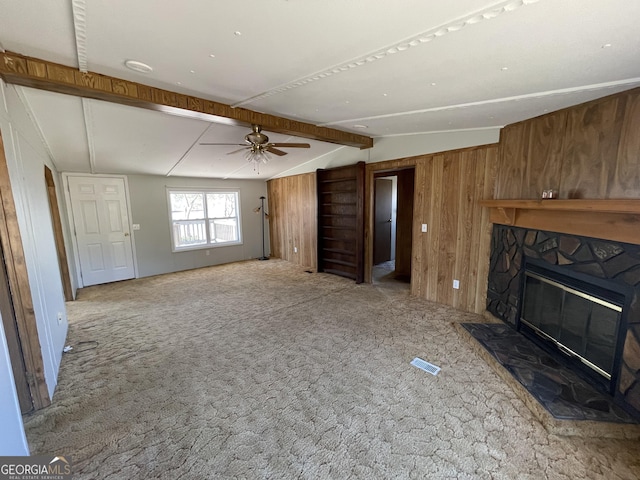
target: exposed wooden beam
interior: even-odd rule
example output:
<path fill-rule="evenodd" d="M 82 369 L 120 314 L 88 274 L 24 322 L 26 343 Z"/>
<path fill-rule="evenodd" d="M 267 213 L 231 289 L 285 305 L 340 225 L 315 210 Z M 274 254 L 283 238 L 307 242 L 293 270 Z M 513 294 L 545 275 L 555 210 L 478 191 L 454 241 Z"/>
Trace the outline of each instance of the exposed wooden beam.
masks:
<path fill-rule="evenodd" d="M 268 131 L 365 149 L 373 147 L 373 138 L 352 133 L 253 111 L 242 108 L 233 108 L 229 105 L 197 97 L 182 94 L 92 72 L 84 73 L 75 68 L 9 52 L 0 52 L 0 75 L 5 82 L 60 93 L 101 100 L 219 123 L 248 126 L 258 124 Z"/>

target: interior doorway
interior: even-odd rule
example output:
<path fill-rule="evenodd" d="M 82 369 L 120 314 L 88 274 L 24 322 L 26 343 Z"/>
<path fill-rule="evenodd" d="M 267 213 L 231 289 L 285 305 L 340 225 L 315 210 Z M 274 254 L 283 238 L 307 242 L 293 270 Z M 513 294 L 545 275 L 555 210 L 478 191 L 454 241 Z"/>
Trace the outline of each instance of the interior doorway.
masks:
<path fill-rule="evenodd" d="M 134 250 L 130 230 L 127 178 L 120 176 L 95 176 L 66 174 L 67 192 L 71 213 L 72 228 L 75 233 L 74 244 L 79 262 L 80 282 L 81 287 L 135 278 Z"/>
<path fill-rule="evenodd" d="M 373 236 L 373 254 L 372 277 L 373 283 L 386 283 L 390 282 L 410 284 L 411 280 L 411 265 L 414 185 L 414 168 L 388 172 L 381 172 L 374 175 Z"/>

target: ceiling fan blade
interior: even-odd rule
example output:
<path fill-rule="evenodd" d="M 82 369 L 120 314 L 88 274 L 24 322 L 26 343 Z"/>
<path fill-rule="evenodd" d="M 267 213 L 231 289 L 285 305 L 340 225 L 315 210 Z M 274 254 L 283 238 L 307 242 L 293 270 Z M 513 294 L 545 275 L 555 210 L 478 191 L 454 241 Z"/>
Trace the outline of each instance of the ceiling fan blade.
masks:
<path fill-rule="evenodd" d="M 246 144 L 232 143 L 199 143 L 199 145 L 214 145 L 233 146 L 250 146 L 245 143 Z"/>
<path fill-rule="evenodd" d="M 277 149 L 272 146 L 268 146 L 265 150 L 276 155 L 281 156 L 287 155 L 287 152 Z"/>
<path fill-rule="evenodd" d="M 252 147 L 248 146 L 244 146 L 244 147 L 227 153 L 227 155 L 233 154 L 244 150 Z"/>
<path fill-rule="evenodd" d="M 279 147 L 292 148 L 310 148 L 310 144 L 304 143 L 270 143 L 269 146 Z"/>

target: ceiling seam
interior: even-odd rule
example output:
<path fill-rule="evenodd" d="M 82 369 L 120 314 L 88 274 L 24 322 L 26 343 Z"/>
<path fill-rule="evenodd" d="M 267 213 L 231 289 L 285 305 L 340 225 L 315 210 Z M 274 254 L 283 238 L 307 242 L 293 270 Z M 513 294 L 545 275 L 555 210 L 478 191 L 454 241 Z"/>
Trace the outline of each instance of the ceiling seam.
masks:
<path fill-rule="evenodd" d="M 472 107 L 496 104 L 513 101 L 517 101 L 531 99 L 537 99 L 570 94 L 597 90 L 614 88 L 620 86 L 630 85 L 636 83 L 640 83 L 640 77 L 633 78 L 578 87 L 573 87 L 521 95 L 457 104 L 400 112 L 341 120 L 316 125 L 320 127 L 326 127 L 332 125 L 365 121 L 428 113 L 467 108 Z"/>
<path fill-rule="evenodd" d="M 16 93 L 26 112 L 40 139 L 55 170 L 58 171 L 57 162 L 50 146 L 45 136 L 26 96 L 23 87 L 14 86 Z"/>
<path fill-rule="evenodd" d="M 81 72 L 88 73 L 87 45 L 86 24 L 86 4 L 85 0 L 72 0 L 72 6 L 73 20 L 78 67 Z"/>
<path fill-rule="evenodd" d="M 177 162 L 168 171 L 165 176 L 169 177 L 176 168 L 184 161 L 186 157 L 194 147 L 207 132 L 211 127 L 214 123 L 209 123 L 202 133 L 198 137 L 189 147 L 183 154 Z"/>
<path fill-rule="evenodd" d="M 238 107 L 309 84 L 376 61 L 398 53 L 406 51 L 413 47 L 428 43 L 447 34 L 459 31 L 466 26 L 493 19 L 504 13 L 511 12 L 523 6 L 535 3 L 541 0 L 508 0 L 492 4 L 474 12 L 457 18 L 396 43 L 387 46 L 366 54 L 279 86 L 254 96 L 233 104 L 232 107 Z"/>
<path fill-rule="evenodd" d="M 278 178 L 286 174 L 291 171 L 299 168 L 312 162 L 318 161 L 319 160 L 326 156 L 333 154 L 338 151 L 342 149 L 347 148 L 347 146 L 339 146 L 339 147 L 307 161 L 303 163 L 290 168 L 275 175 L 266 180 Z M 367 151 L 371 152 L 371 149 L 367 149 Z"/>
<path fill-rule="evenodd" d="M 90 105 L 90 100 L 85 98 L 81 98 L 86 137 L 89 151 L 89 158 L 90 174 L 96 174 L 95 154 L 95 150 L 93 134 L 92 121 L 92 113 Z"/>

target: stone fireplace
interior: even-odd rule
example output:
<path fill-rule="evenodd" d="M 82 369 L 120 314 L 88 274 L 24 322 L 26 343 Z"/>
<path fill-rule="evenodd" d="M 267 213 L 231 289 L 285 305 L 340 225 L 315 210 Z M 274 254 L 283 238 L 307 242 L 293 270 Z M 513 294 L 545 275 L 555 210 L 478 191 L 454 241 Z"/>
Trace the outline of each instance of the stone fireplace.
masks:
<path fill-rule="evenodd" d="M 595 382 L 600 382 L 618 401 L 640 413 L 640 245 L 617 241 L 496 223 L 493 229 L 487 299 L 487 311 L 517 329 L 550 341 L 567 355 L 567 361 L 575 363 L 577 368 L 585 367 Z M 528 301 L 523 295 L 527 285 Z"/>

